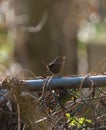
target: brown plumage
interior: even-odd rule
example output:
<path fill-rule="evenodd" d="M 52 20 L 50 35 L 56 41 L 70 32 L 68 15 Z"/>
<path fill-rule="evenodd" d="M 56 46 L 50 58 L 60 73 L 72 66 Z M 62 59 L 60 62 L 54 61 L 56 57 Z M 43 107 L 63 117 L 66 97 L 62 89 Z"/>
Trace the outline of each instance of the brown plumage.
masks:
<path fill-rule="evenodd" d="M 59 56 L 57 57 L 51 62 L 47 65 L 47 69 L 53 74 L 57 74 L 61 72 L 63 70 L 66 57 L 61 57 Z"/>

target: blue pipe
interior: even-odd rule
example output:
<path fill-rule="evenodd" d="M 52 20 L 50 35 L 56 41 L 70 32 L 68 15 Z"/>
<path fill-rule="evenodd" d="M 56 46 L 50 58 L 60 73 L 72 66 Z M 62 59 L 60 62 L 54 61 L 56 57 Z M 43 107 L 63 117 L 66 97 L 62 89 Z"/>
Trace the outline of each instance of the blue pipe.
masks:
<path fill-rule="evenodd" d="M 47 89 L 51 88 L 52 89 L 60 89 L 67 88 L 65 89 L 70 88 L 78 88 L 80 87 L 82 82 L 83 82 L 83 86 L 81 87 L 86 88 L 87 88 L 91 86 L 91 82 L 95 84 L 98 87 L 105 87 L 106 85 L 106 75 L 99 75 L 95 76 L 87 76 L 83 77 L 85 76 L 79 77 L 51 77 L 43 79 L 27 80 L 25 80 L 26 84 L 27 84 L 29 89 L 33 91 L 37 91 L 41 90 L 45 83 L 47 84 L 45 85 L 47 88 Z"/>

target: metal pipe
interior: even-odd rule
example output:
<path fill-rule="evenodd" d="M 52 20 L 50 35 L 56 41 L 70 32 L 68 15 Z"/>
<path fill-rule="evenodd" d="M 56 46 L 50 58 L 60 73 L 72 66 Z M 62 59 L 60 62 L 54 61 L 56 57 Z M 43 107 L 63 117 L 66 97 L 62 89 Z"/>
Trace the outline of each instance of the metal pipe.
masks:
<path fill-rule="evenodd" d="M 29 89 L 34 91 L 38 91 L 41 90 L 44 85 L 45 85 L 45 86 L 48 90 L 49 88 L 52 89 L 60 89 L 67 88 L 65 89 L 70 88 L 80 88 L 82 86 L 84 88 L 89 88 L 92 84 L 93 83 L 98 87 L 105 87 L 106 85 L 106 75 L 98 75 L 96 76 L 88 76 L 82 77 L 84 76 L 80 77 L 51 77 L 43 79 L 29 80 L 25 80 L 26 84 L 27 84 Z"/>
<path fill-rule="evenodd" d="M 100 126 L 102 127 L 97 127 L 97 130 L 106 130 L 106 126 Z M 91 130 L 96 130 L 96 128 L 92 128 Z"/>

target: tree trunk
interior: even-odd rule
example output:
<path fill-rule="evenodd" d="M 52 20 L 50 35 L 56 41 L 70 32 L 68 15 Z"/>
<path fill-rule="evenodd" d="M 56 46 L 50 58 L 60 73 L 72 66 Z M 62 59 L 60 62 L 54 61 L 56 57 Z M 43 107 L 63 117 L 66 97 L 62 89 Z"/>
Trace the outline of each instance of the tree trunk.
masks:
<path fill-rule="evenodd" d="M 29 58 L 30 68 L 35 74 L 40 75 L 44 75 L 48 74 L 46 68 L 44 64 L 43 66 L 43 61 L 47 63 L 54 59 L 57 56 L 66 56 L 67 58 L 65 68 L 63 74 L 66 75 L 75 74 L 78 72 L 77 65 L 77 32 L 78 26 L 76 20 L 78 11 L 74 11 L 76 10 L 73 8 L 73 5 L 78 5 L 72 1 L 68 0 L 57 1 L 44 3 L 42 0 L 34 0 L 36 1 L 30 0 L 29 3 L 31 9 L 30 10 L 30 23 L 28 24 L 35 26 L 38 24 L 44 12 L 47 10 L 48 16 L 46 23 L 40 32 L 34 33 L 29 33 L 29 39 L 27 45 L 27 50 L 29 53 Z"/>

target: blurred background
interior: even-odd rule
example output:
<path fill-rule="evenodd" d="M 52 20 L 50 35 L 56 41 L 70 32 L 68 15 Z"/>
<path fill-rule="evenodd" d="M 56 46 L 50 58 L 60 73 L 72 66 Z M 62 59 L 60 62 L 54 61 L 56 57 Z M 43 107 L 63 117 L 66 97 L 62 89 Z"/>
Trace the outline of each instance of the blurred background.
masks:
<path fill-rule="evenodd" d="M 50 75 L 45 66 L 42 62 L 48 63 L 58 56 L 66 56 L 67 58 L 64 71 L 61 75 L 72 75 L 92 73 L 101 73 L 105 72 L 106 68 L 106 8 L 106 0 L 73 0 L 0 0 L 0 74 L 10 74 L 14 76 L 20 74 L 24 70 L 28 70 L 38 76 L 40 75 L 43 76 Z M 27 72 L 26 76 L 29 74 Z"/>

